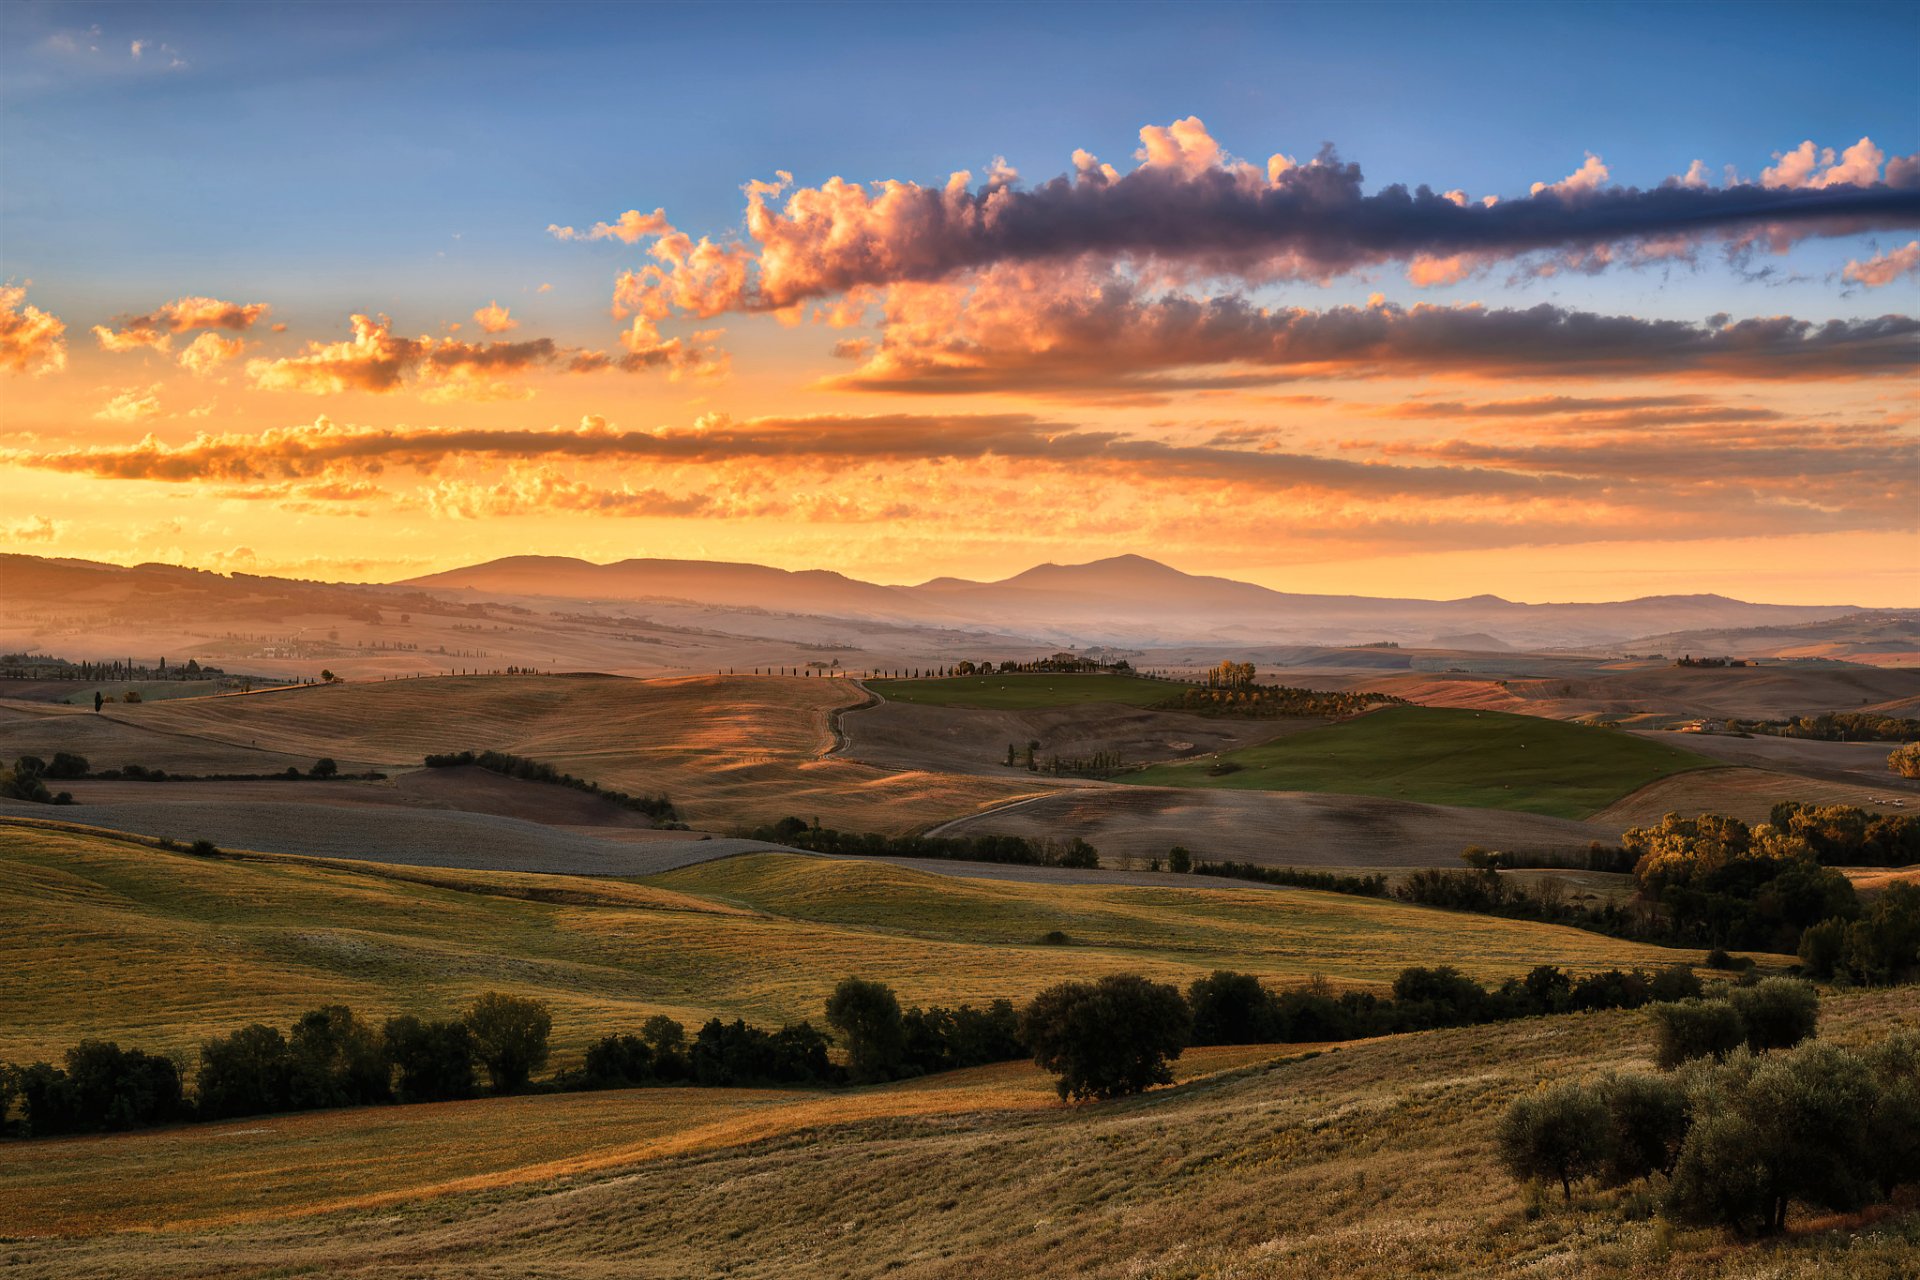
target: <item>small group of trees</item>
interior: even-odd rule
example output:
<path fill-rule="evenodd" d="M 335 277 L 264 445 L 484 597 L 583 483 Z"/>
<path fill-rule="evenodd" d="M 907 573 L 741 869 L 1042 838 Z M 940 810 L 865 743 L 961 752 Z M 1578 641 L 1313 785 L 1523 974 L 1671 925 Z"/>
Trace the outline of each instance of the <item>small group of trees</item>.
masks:
<path fill-rule="evenodd" d="M 1156 705 L 1157 709 L 1183 711 L 1203 715 L 1266 719 L 1271 718 L 1304 717 L 1344 718 L 1378 705 L 1403 704 L 1405 700 L 1391 695 L 1369 692 L 1324 691 L 1293 687 L 1252 685 L 1250 673 L 1247 683 L 1211 684 L 1204 688 L 1188 688 Z M 1208 672 L 1210 681 L 1217 678 L 1217 670 Z"/>
<path fill-rule="evenodd" d="M 428 768 L 478 767 L 507 777 L 565 787 L 603 798 L 619 806 L 664 822 L 677 821 L 677 811 L 668 796 L 638 796 L 604 787 L 596 782 L 561 771 L 551 764 L 500 751 L 484 750 L 429 754 L 423 760 Z"/>
<path fill-rule="evenodd" d="M 522 1090 L 547 1060 L 552 1017 L 541 1001 L 491 991 L 478 997 L 459 1019 L 427 1022 L 410 1014 L 392 1018 L 376 1029 L 344 1005 L 327 1005 L 302 1014 L 284 1031 L 258 1022 L 202 1044 L 191 1099 L 186 1096 L 182 1066 L 171 1058 L 92 1039 L 67 1050 L 61 1067 L 42 1062 L 23 1067 L 0 1066 L 0 1129 L 34 1137 L 135 1128 L 181 1120 L 215 1120 L 239 1116 L 381 1103 L 438 1101 L 476 1096 L 483 1074 L 492 1093 Z"/>
<path fill-rule="evenodd" d="M 1727 731 L 1737 734 L 1776 736 L 1824 741 L 1863 742 L 1879 741 L 1912 743 L 1920 739 L 1920 719 L 1891 716 L 1870 712 L 1830 712 L 1778 720 L 1752 720 L 1728 719 Z"/>
<path fill-rule="evenodd" d="M 57 752 L 51 761 L 30 754 L 17 757 L 10 767 L 0 768 L 0 798 L 19 800 L 34 803 L 64 805 L 74 803 L 71 793 L 63 790 L 56 792 L 47 786 L 47 779 L 61 780 L 83 776 L 87 771 L 87 761 L 82 757 L 64 752 Z"/>
<path fill-rule="evenodd" d="M 1594 1082 L 1560 1081 L 1514 1100 L 1499 1120 L 1495 1135 L 1502 1162 L 1515 1179 L 1555 1184 L 1570 1202 L 1575 1184 L 1590 1180 L 1609 1189 L 1647 1181 L 1667 1214 L 1684 1222 L 1763 1232 L 1781 1232 L 1793 1205 L 1832 1211 L 1856 1211 L 1920 1180 L 1920 1036 L 1900 1032 L 1862 1051 L 1804 1040 L 1807 997 L 1777 995 L 1780 1011 L 1792 1015 L 1772 1036 L 1751 1034 L 1723 1051 L 1695 1054 L 1667 1075 L 1615 1074 Z"/>
<path fill-rule="evenodd" d="M 1837 916 L 1810 927 L 1801 936 L 1798 952 L 1804 971 L 1818 979 L 1843 979 L 1864 986 L 1902 981 L 1920 972 L 1920 886 L 1898 881 L 1880 893 L 1858 918 Z"/>
<path fill-rule="evenodd" d="M 1100 865 L 1098 850 L 1078 837 L 1064 841 L 1031 839 L 1007 835 L 978 835 L 947 837 L 842 832 L 813 825 L 795 816 L 747 832 L 745 838 L 781 844 L 818 853 L 865 857 L 893 857 L 990 862 L 1008 864 L 1054 866 L 1079 869 L 1097 869 Z"/>

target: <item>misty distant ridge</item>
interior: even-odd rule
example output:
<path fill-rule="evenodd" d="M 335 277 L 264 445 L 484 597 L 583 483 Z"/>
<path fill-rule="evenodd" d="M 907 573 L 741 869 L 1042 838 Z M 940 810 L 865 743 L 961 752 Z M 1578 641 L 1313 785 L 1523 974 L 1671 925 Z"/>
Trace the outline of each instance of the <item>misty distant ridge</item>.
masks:
<path fill-rule="evenodd" d="M 1734 638 L 1824 625 L 1843 653 L 1853 631 L 1882 648 L 1920 648 L 1920 611 L 1869 610 L 1848 604 L 1809 606 L 1754 603 L 1715 594 L 1661 595 L 1616 602 L 1527 604 L 1485 594 L 1450 600 L 1288 593 L 1224 577 L 1189 574 L 1143 556 L 1126 555 L 1079 565 L 1043 564 L 995 582 L 943 577 L 912 585 L 879 585 L 825 569 L 793 571 L 749 563 L 636 558 L 602 565 L 567 556 L 519 555 L 387 584 L 337 584 L 154 565 L 124 567 L 77 560 L 0 554 L 0 595 L 9 603 L 201 611 L 247 598 L 278 601 L 294 612 L 373 604 L 397 591 L 436 593 L 457 601 L 492 599 L 544 602 L 562 612 L 598 606 L 690 605 L 722 615 L 711 624 L 726 630 L 729 611 L 1022 637 L 1037 644 L 1147 648 L 1204 645 L 1243 649 L 1266 645 L 1352 646 L 1392 642 L 1403 646 L 1482 650 L 1608 647 L 1639 652 L 1714 651 Z M 1812 637 L 1785 635 L 1781 643 L 1812 643 Z"/>
<path fill-rule="evenodd" d="M 744 563 L 634 559 L 602 565 L 568 557 L 518 556 L 406 580 L 400 585 L 435 591 L 633 601 L 661 599 L 940 626 L 982 626 L 1025 634 L 1048 642 L 1147 645 L 1261 640 L 1341 644 L 1387 641 L 1415 644 L 1470 637 L 1491 647 L 1555 647 L 1620 643 L 1638 636 L 1720 628 L 1791 625 L 1864 612 L 1856 605 L 1804 606 L 1751 603 L 1716 594 L 1650 596 L 1619 602 L 1525 604 L 1486 594 L 1451 600 L 1289 593 L 1224 577 L 1190 574 L 1143 556 L 1128 554 L 1077 565 L 1041 564 L 1005 579 L 982 581 L 943 576 L 914 585 L 877 585 L 828 570 L 791 571 Z"/>

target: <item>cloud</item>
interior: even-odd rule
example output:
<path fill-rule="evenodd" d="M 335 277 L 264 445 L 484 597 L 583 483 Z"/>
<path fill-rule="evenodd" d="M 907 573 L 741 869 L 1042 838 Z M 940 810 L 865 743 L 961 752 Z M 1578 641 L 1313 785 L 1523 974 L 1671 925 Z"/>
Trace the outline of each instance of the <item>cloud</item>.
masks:
<path fill-rule="evenodd" d="M 394 334 L 387 316 L 351 315 L 352 338 L 332 343 L 310 341 L 297 356 L 249 360 L 246 370 L 256 389 L 320 395 L 353 391 L 382 394 L 411 389 L 430 402 L 528 399 L 534 391 L 512 379 L 539 370 L 581 373 L 616 367 L 632 371 L 664 364 L 677 371 L 679 362 L 707 363 L 718 358 L 695 339 L 691 345 L 672 340 L 672 351 L 653 361 L 610 360 L 602 353 L 561 347 L 548 338 L 509 342 L 467 343 L 453 338 L 407 337 Z"/>
<path fill-rule="evenodd" d="M 132 422 L 158 415 L 162 411 L 158 395 L 162 385 L 157 383 L 144 389 L 128 388 L 115 395 L 107 404 L 93 414 L 94 419 L 119 422 Z"/>
<path fill-rule="evenodd" d="M 1850 259 L 1841 273 L 1845 280 L 1872 288 L 1882 287 L 1894 283 L 1902 277 L 1920 274 L 1920 239 L 1863 261 Z"/>
<path fill-rule="evenodd" d="M 1542 304 L 1522 309 L 1388 304 L 1313 310 L 1257 307 L 1235 294 L 1202 299 L 1179 293 L 1152 295 L 1123 277 L 1001 269 L 974 277 L 971 287 L 939 285 L 897 286 L 889 292 L 882 340 L 878 347 L 853 349 L 862 366 L 825 384 L 840 389 L 959 393 L 1012 390 L 1102 398 L 1148 390 L 1248 384 L 1285 378 L 1350 378 L 1392 373 L 1493 376 L 1703 376 L 1764 379 L 1852 377 L 1910 372 L 1920 358 L 1920 320 L 1896 315 L 1820 324 L 1784 316 L 1702 324 L 1591 313 Z"/>
<path fill-rule="evenodd" d="M 614 223 L 599 222 L 586 232 L 581 232 L 570 226 L 549 225 L 547 229 L 556 239 L 564 241 L 590 241 L 614 238 L 630 245 L 643 238 L 665 234 L 671 231 L 663 209 L 657 208 L 651 215 L 643 215 L 637 210 L 629 210 L 619 216 Z"/>
<path fill-rule="evenodd" d="M 485 333 L 494 334 L 506 332 L 517 327 L 517 321 L 512 318 L 508 308 L 500 306 L 495 300 L 472 313 L 474 321 Z"/>
<path fill-rule="evenodd" d="M 43 516 L 31 516 L 26 519 L 0 524 L 0 541 L 15 543 L 41 543 L 55 541 L 67 526 L 67 522 L 53 520 Z"/>
<path fill-rule="evenodd" d="M 615 287 L 615 307 L 656 320 L 677 312 L 705 318 L 733 311 L 784 311 L 863 286 L 934 282 L 997 266 L 1090 261 L 1157 279 L 1324 280 L 1385 263 L 1480 263 L 1546 254 L 1584 269 L 1670 257 L 1689 246 L 1717 242 L 1741 252 L 1761 244 L 1779 249 L 1799 238 L 1905 227 L 1920 222 L 1920 192 L 1879 182 L 1877 150 L 1864 140 L 1830 165 L 1724 189 L 1678 181 L 1649 190 L 1607 185 L 1607 167 L 1594 155 L 1570 176 L 1521 199 L 1473 203 L 1461 193 L 1391 185 L 1368 195 L 1360 168 L 1327 149 L 1303 164 L 1281 156 L 1263 166 L 1235 159 L 1192 117 L 1142 130 L 1138 166 L 1124 174 L 1076 151 L 1073 172 L 1024 190 L 998 171 L 976 188 L 965 171 L 934 187 L 896 179 L 864 185 L 833 178 L 814 187 L 796 186 L 790 174 L 747 184 L 746 239 L 717 242 L 677 230 L 660 211 L 582 233 L 551 227 L 561 239 L 649 239 L 652 263 L 621 275 Z"/>
<path fill-rule="evenodd" d="M 170 348 L 172 335 L 196 330 L 246 331 L 271 310 L 265 303 L 240 304 L 202 296 L 181 297 L 147 314 L 121 317 L 115 321 L 118 331 L 107 326 L 94 326 L 92 330 L 103 349 L 112 352 L 123 352 L 145 348 L 164 351 Z"/>
<path fill-rule="evenodd" d="M 227 338 L 213 332 L 200 333 L 180 354 L 177 363 L 197 376 L 207 376 L 215 372 L 223 363 L 238 358 L 244 351 L 246 343 L 240 338 Z"/>
<path fill-rule="evenodd" d="M 9 283 L 0 284 L 0 370 L 16 373 L 29 372 L 44 374 L 64 369 L 66 362 L 65 324 L 53 315 L 25 302 L 27 285 Z"/>
<path fill-rule="evenodd" d="M 1817 149 L 1810 139 L 1791 151 L 1773 154 L 1778 164 L 1763 170 L 1760 183 L 1765 188 L 1806 189 L 1823 189 L 1838 186 L 1869 186 L 1879 182 L 1886 155 L 1870 138 L 1862 137 L 1858 142 L 1844 150 L 1837 159 L 1832 148 Z"/>

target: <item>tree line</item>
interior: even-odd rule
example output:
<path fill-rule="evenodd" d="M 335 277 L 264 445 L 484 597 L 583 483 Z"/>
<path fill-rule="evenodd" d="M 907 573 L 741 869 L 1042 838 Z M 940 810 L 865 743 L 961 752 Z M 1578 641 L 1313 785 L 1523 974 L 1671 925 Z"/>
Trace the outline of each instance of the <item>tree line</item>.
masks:
<path fill-rule="evenodd" d="M 1920 718 L 1899 717 L 1870 712 L 1829 712 L 1816 715 L 1773 720 L 1757 719 L 1729 719 L 1726 723 L 1728 732 L 1735 734 L 1774 736 L 1825 741 L 1852 742 L 1912 742 L 1920 739 Z"/>
<path fill-rule="evenodd" d="M 1262 686 L 1236 683 L 1184 689 L 1180 694 L 1155 705 L 1155 709 L 1183 711 L 1201 715 L 1238 718 L 1347 717 L 1378 705 L 1405 704 L 1406 700 L 1392 695 L 1369 692 L 1324 691 L 1284 686 Z"/>
<path fill-rule="evenodd" d="M 1570 1204 L 1576 1183 L 1615 1189 L 1643 1183 L 1664 1212 L 1677 1221 L 1774 1234 L 1783 1230 L 1792 1207 L 1846 1212 L 1888 1200 L 1899 1188 L 1920 1182 L 1920 1035 L 1899 1031 L 1860 1051 L 1816 1041 L 1817 997 L 1809 985 L 1776 978 L 1717 1001 L 1693 1001 L 1654 1008 L 1661 1074 L 1617 1073 L 1592 1081 L 1561 1080 L 1513 1100 L 1496 1125 L 1495 1140 L 1507 1171 L 1520 1182 L 1556 1184 Z"/>
<path fill-rule="evenodd" d="M 474 751 L 464 750 L 459 752 L 430 754 L 423 758 L 428 768 L 441 768 L 473 766 L 516 779 L 566 787 L 605 799 L 621 807 L 644 814 L 662 822 L 675 822 L 678 817 L 675 807 L 667 795 L 637 796 L 602 786 L 596 782 L 561 771 L 551 764 L 504 752 L 492 750 Z"/>
<path fill-rule="evenodd" d="M 827 854 L 863 857 L 890 857 L 991 862 L 1005 864 L 1051 866 L 1079 869 L 1097 869 L 1101 866 L 1097 849 L 1078 837 L 1064 841 L 1031 839 L 1008 835 L 975 835 L 946 837 L 839 832 L 791 816 L 747 832 L 745 838 Z"/>

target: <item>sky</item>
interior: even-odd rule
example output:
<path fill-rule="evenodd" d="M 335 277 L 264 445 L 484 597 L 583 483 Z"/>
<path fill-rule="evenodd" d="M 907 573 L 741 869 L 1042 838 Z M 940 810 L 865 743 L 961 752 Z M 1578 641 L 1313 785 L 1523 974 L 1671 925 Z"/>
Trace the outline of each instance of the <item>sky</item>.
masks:
<path fill-rule="evenodd" d="M 1920 9 L 1912 5 L 836 5 L 32 4 L 0 5 L 0 551 L 379 582 L 519 553 L 740 560 L 904 583 L 1133 554 L 1286 590 L 1551 601 L 1705 592 L 1778 602 L 1920 606 Z"/>

